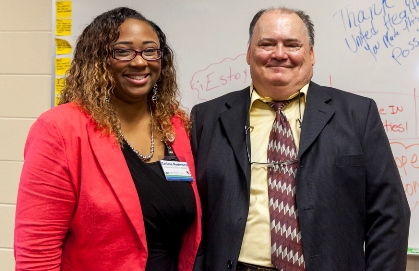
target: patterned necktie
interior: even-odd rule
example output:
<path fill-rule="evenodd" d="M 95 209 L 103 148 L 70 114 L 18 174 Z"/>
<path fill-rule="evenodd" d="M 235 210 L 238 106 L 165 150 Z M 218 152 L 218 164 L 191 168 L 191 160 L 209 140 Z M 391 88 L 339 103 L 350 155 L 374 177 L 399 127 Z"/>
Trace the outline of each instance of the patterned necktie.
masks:
<path fill-rule="evenodd" d="M 268 155 L 268 163 L 273 163 L 274 167 L 268 167 L 268 185 L 270 218 L 271 224 L 271 256 L 273 265 L 279 270 L 290 271 L 305 270 L 301 235 L 298 222 L 298 216 L 295 195 L 295 179 L 298 163 L 296 150 L 289 123 L 282 111 L 282 110 L 291 100 L 286 101 L 275 101 L 269 104 L 276 112 L 276 118 L 274 122 L 269 136 Z"/>

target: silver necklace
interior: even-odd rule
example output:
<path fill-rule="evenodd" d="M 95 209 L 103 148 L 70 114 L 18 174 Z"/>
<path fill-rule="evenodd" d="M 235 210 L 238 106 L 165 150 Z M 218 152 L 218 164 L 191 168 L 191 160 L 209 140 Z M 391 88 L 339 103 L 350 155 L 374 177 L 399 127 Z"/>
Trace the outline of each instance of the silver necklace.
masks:
<path fill-rule="evenodd" d="M 151 122 L 151 141 L 150 154 L 148 155 L 143 155 L 137 150 L 132 147 L 128 142 L 124 136 L 121 129 L 119 132 L 121 136 L 130 148 L 136 153 L 139 158 L 145 162 L 149 160 L 153 157 L 154 153 L 154 130 L 153 119 L 153 115 L 152 110 L 150 105 L 149 103 Z"/>

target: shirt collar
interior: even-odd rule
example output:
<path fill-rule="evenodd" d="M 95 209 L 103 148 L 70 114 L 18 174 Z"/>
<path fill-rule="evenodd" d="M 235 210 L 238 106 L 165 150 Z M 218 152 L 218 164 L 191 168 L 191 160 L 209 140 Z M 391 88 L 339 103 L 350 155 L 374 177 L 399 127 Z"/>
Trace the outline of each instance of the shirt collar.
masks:
<path fill-rule="evenodd" d="M 265 103 L 270 102 L 273 100 L 272 98 L 268 97 L 264 97 L 260 96 L 258 92 L 256 90 L 253 85 L 253 83 L 251 83 L 250 86 L 250 95 L 251 99 L 250 103 L 250 107 L 252 107 L 253 103 L 258 100 L 259 100 Z M 309 82 L 301 88 L 300 93 L 303 94 L 301 97 L 302 98 L 304 103 L 306 103 L 306 98 L 308 90 Z M 287 100 L 291 99 L 297 96 L 298 94 L 298 92 L 296 92 L 286 99 Z"/>

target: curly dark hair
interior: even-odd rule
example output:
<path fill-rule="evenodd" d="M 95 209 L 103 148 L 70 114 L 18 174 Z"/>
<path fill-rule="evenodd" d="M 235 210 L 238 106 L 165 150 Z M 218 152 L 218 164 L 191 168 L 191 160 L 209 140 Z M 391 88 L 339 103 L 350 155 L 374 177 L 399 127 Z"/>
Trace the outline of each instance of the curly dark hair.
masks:
<path fill-rule="evenodd" d="M 178 115 L 184 123 L 186 131 L 190 131 L 191 125 L 187 113 L 180 108 L 179 98 L 180 94 L 176 79 L 176 73 L 174 65 L 174 54 L 167 42 L 165 34 L 155 23 L 147 19 L 137 11 L 126 7 L 119 7 L 99 15 L 86 27 L 78 38 L 70 68 L 66 73 L 65 84 L 60 96 L 59 104 L 73 102 L 90 115 L 95 122 L 97 127 L 105 134 L 114 135 L 122 147 L 122 137 L 119 132 L 120 128 L 120 122 L 112 106 L 107 100 L 115 87 L 115 83 L 110 66 L 109 60 L 114 44 L 119 37 L 119 26 L 126 20 L 131 18 L 146 22 L 150 25 L 157 34 L 161 47 L 164 51 L 161 61 L 162 70 L 157 85 L 157 104 L 151 102 L 152 92 L 147 95 L 153 111 L 155 125 L 162 133 L 164 141 L 168 144 L 172 141 L 175 135 L 171 120 L 173 116 Z"/>

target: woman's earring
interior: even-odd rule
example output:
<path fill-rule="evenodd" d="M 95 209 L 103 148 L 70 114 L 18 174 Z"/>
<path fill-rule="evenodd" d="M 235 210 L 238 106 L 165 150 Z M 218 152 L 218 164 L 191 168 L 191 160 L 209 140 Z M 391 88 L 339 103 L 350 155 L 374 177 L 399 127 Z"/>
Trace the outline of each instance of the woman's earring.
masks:
<path fill-rule="evenodd" d="M 110 94 L 109 96 L 110 91 L 108 89 L 105 93 L 105 99 L 104 97 L 105 103 L 109 104 L 110 102 L 110 96 L 109 98 Z"/>
<path fill-rule="evenodd" d="M 157 102 L 157 85 L 156 83 L 153 87 L 152 92 L 153 92 L 152 97 L 151 99 L 154 104 L 158 103 Z"/>

